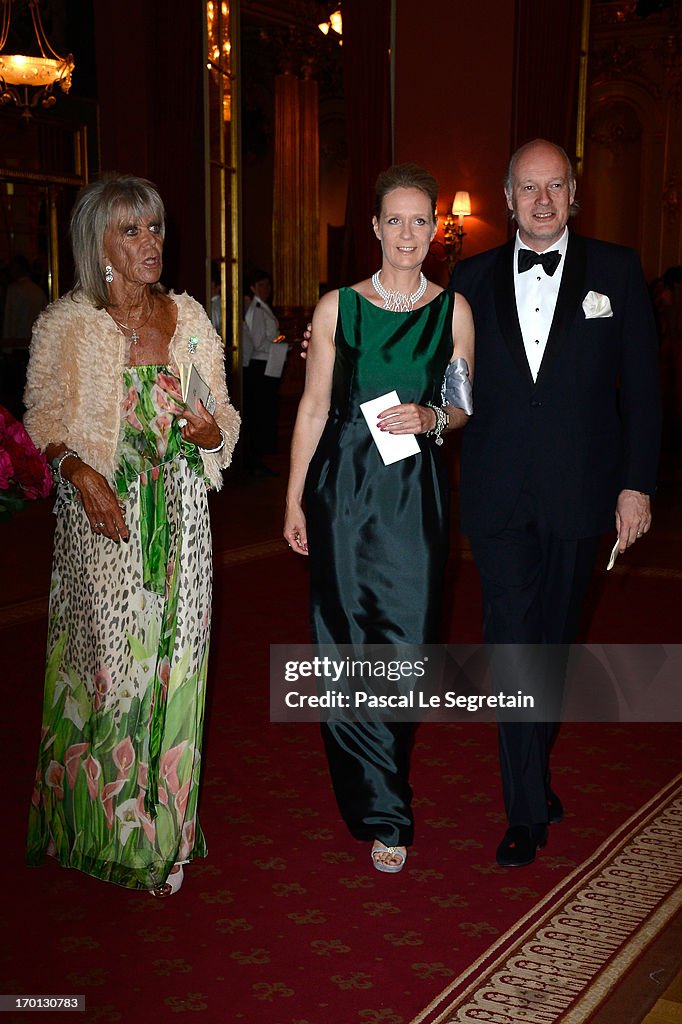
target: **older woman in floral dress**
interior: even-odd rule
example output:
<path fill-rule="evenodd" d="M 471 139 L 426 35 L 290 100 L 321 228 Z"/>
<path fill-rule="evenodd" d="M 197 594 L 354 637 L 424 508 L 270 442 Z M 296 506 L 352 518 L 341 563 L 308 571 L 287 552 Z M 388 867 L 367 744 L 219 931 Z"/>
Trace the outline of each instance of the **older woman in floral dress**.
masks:
<path fill-rule="evenodd" d="M 76 266 L 76 287 L 44 312 L 34 328 L 25 398 L 27 430 L 52 463 L 58 487 L 42 734 L 30 816 L 27 861 L 39 865 L 49 853 L 64 865 L 121 885 L 166 895 L 180 888 L 184 864 L 207 852 L 197 808 L 211 607 L 211 541 L 206 490 L 219 487 L 237 438 L 239 419 L 226 394 L 223 348 L 203 308 L 186 294 L 167 293 L 161 285 L 165 209 L 155 187 L 143 179 L 115 175 L 84 188 L 74 208 L 70 225 Z M 180 374 L 193 364 L 209 388 L 213 399 L 193 410 L 183 403 Z"/>

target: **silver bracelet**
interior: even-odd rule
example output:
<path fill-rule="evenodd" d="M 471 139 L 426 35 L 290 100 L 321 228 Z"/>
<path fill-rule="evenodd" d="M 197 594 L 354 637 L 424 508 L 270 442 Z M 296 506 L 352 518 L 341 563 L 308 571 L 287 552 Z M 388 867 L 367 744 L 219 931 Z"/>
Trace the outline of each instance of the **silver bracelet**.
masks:
<path fill-rule="evenodd" d="M 73 486 L 71 483 L 63 478 L 61 470 L 63 462 L 69 457 L 74 457 L 80 461 L 80 457 L 76 451 L 72 449 L 67 449 L 66 451 L 56 458 L 51 461 L 51 466 L 55 480 L 58 484 L 63 486 L 66 485 Z"/>
<path fill-rule="evenodd" d="M 429 437 L 434 436 L 436 445 L 441 446 L 443 443 L 442 431 L 449 425 L 449 418 L 445 409 L 432 403 L 427 403 L 427 407 L 432 409 L 436 417 L 436 422 L 433 429 L 427 431 L 425 436 Z"/>
<path fill-rule="evenodd" d="M 222 451 L 225 446 L 225 435 L 223 429 L 219 428 L 221 436 L 221 440 L 218 446 L 211 448 L 204 448 L 199 445 L 199 449 L 202 453 L 209 454 L 213 454 Z"/>

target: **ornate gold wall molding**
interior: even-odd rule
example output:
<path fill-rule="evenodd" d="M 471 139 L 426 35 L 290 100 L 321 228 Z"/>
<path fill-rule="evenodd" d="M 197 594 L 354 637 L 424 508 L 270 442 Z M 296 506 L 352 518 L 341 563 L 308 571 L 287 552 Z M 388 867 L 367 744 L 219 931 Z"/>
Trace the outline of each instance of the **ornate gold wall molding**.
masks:
<path fill-rule="evenodd" d="M 635 2 L 593 2 L 591 6 L 591 21 L 585 143 L 585 179 L 582 185 L 583 211 L 579 230 L 639 248 L 647 275 L 654 278 L 669 266 L 682 262 L 682 228 L 679 215 L 680 183 L 682 172 L 682 1 L 674 0 L 668 7 L 643 18 L 637 15 Z"/>

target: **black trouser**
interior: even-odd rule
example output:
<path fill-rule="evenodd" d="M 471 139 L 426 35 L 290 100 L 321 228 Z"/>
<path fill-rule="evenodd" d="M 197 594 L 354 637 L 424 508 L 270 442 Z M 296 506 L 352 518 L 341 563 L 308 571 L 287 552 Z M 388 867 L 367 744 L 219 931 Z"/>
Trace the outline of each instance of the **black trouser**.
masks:
<path fill-rule="evenodd" d="M 531 493 L 524 492 L 507 527 L 496 536 L 471 536 L 471 546 L 481 579 L 484 615 L 484 639 L 488 645 L 495 645 L 492 660 L 494 686 L 509 693 L 527 687 L 529 673 L 543 672 L 548 691 L 556 706 L 560 700 L 568 649 L 576 637 L 585 597 L 593 572 L 599 537 L 568 540 L 555 536 Z M 510 825 L 546 823 L 550 749 L 558 728 L 556 721 L 499 723 L 499 754 L 505 807 Z M 558 645 L 543 652 L 531 646 L 520 650 L 497 648 L 501 645 Z"/>
<path fill-rule="evenodd" d="M 265 376 L 265 369 L 267 364 L 265 360 L 251 360 L 243 375 L 244 387 L 244 438 L 247 468 L 261 465 L 263 456 L 276 451 L 277 443 L 277 424 L 280 378 Z"/>
<path fill-rule="evenodd" d="M 411 807 L 412 791 L 409 782 L 410 759 L 415 727 L 414 723 L 364 722 L 345 723 L 331 720 L 321 726 L 335 794 L 341 814 L 351 834 L 357 839 L 370 841 L 376 838 L 390 846 L 411 845 L 414 835 L 414 825 Z"/>

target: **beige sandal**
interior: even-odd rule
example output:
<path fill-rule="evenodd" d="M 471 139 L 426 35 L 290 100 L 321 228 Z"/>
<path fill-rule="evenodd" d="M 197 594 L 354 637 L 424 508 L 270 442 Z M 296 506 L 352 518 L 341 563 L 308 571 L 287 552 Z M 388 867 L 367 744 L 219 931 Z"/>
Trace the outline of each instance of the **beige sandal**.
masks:
<path fill-rule="evenodd" d="M 171 870 L 165 883 L 150 890 L 149 891 L 151 895 L 157 898 L 165 898 L 178 892 L 183 883 L 184 877 L 183 865 L 181 863 Z"/>
<path fill-rule="evenodd" d="M 386 846 L 381 840 L 375 840 L 371 852 L 371 859 L 376 870 L 385 873 L 397 873 L 401 871 L 407 859 L 407 849 L 403 846 Z M 379 859 L 386 857 L 391 857 L 397 859 L 397 863 L 391 863 L 387 860 Z"/>

